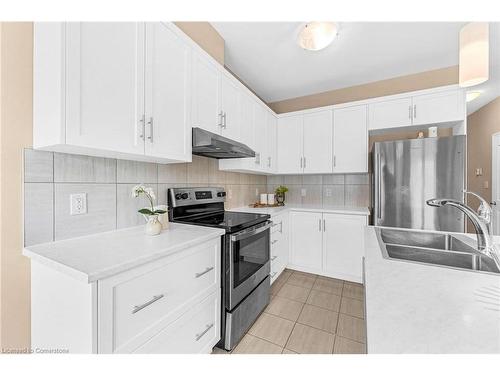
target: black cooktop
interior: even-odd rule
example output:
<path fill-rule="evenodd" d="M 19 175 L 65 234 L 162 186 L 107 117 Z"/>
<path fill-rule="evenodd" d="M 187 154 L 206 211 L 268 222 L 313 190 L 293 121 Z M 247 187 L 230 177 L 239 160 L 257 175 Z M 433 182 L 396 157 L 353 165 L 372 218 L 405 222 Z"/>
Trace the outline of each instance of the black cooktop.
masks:
<path fill-rule="evenodd" d="M 177 218 L 172 221 L 188 223 L 195 225 L 207 226 L 212 227 L 216 227 L 224 229 L 228 232 L 233 232 L 238 231 L 268 220 L 271 215 L 264 214 L 250 213 L 226 211 L 219 212 L 203 215 L 189 217 Z"/>

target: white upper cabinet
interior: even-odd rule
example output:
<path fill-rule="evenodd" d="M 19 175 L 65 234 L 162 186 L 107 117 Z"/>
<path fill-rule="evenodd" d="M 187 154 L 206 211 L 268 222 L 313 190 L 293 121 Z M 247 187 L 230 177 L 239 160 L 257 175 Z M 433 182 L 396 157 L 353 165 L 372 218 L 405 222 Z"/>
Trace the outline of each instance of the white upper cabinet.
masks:
<path fill-rule="evenodd" d="M 267 114 L 266 110 L 263 106 L 257 103 L 253 108 L 253 124 L 254 130 L 255 146 L 254 150 L 256 154 L 255 159 L 255 164 L 257 165 L 257 169 L 262 171 L 266 171 L 268 159 L 267 150 L 268 146 L 267 142 Z"/>
<path fill-rule="evenodd" d="M 277 169 L 277 120 L 275 114 L 268 110 L 267 115 L 267 140 L 268 144 L 267 147 L 268 153 L 268 157 L 267 170 L 271 173 L 275 173 Z"/>
<path fill-rule="evenodd" d="M 287 116 L 278 118 L 277 125 L 277 149 L 278 173 L 283 174 L 297 174 L 302 172 L 303 131 L 303 116 Z"/>
<path fill-rule="evenodd" d="M 220 88 L 221 90 L 220 79 L 221 72 L 216 62 L 208 59 L 200 53 L 194 52 L 192 62 L 192 120 L 191 118 L 192 127 L 199 127 L 212 132 L 219 134 L 222 122 L 222 114 L 220 108 Z"/>
<path fill-rule="evenodd" d="M 369 129 L 371 130 L 404 126 L 408 126 L 412 125 L 412 102 L 411 98 L 406 98 L 384 101 L 369 104 Z"/>
<path fill-rule="evenodd" d="M 166 163 L 191 161 L 191 148 L 190 111 L 191 89 L 190 80 L 191 48 L 180 31 L 172 25 L 159 23 L 109 22 L 83 22 L 79 23 L 34 23 L 34 86 L 33 90 L 34 110 L 34 148 L 70 153 Z"/>
<path fill-rule="evenodd" d="M 191 146 L 190 102 L 191 50 L 176 34 L 163 23 L 147 23 L 146 28 L 146 98 L 145 127 L 144 133 L 146 138 L 145 147 L 146 155 L 164 158 L 173 158 L 177 160 L 192 161 Z"/>
<path fill-rule="evenodd" d="M 466 110 L 464 92 L 457 90 L 453 90 L 451 91 L 445 91 L 436 93 L 413 96 L 412 100 L 413 104 L 413 125 L 430 124 L 463 120 L 466 116 Z"/>
<path fill-rule="evenodd" d="M 396 99 L 375 102 L 369 105 L 369 129 L 374 130 L 407 126 L 432 125 L 442 123 L 464 121 L 466 117 L 465 94 L 463 90 L 455 89 L 440 89 L 434 92 L 429 90 L 425 93 L 420 94 L 416 93 L 411 95 Z"/>
<path fill-rule="evenodd" d="M 234 78 L 229 75 L 229 73 L 223 73 L 221 76 L 221 109 L 222 113 L 221 130 L 222 135 L 231 139 L 239 141 L 240 137 L 241 118 L 240 103 L 241 91 Z"/>
<path fill-rule="evenodd" d="M 136 154 L 144 154 L 144 143 L 142 139 L 142 126 L 141 122 L 144 111 L 144 23 L 86 22 L 79 23 L 67 23 L 65 28 L 66 34 L 66 98 L 66 144 L 97 149 Z M 39 45 L 46 50 L 38 52 L 49 55 L 55 52 L 47 45 Z M 43 95 L 43 87 L 35 86 L 35 95 Z M 42 70 L 38 74 L 45 74 Z"/>
<path fill-rule="evenodd" d="M 333 169 L 334 173 L 368 173 L 368 140 L 367 117 L 367 105 L 362 105 L 344 108 L 335 109 L 333 113 L 334 119 L 333 143 L 334 161 Z"/>
<path fill-rule="evenodd" d="M 304 115 L 303 124 L 303 173 L 331 173 L 333 165 L 332 142 L 332 135 L 333 129 L 332 114 L 332 110 L 326 110 Z"/>

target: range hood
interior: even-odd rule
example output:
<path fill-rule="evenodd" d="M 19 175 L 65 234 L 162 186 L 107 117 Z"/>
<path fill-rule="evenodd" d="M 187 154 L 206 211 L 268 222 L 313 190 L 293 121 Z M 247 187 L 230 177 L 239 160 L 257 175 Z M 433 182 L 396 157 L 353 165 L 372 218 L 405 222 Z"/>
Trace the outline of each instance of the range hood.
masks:
<path fill-rule="evenodd" d="M 240 158 L 255 157 L 255 152 L 247 146 L 243 144 L 197 127 L 192 128 L 192 154 L 218 159 L 225 159 Z"/>

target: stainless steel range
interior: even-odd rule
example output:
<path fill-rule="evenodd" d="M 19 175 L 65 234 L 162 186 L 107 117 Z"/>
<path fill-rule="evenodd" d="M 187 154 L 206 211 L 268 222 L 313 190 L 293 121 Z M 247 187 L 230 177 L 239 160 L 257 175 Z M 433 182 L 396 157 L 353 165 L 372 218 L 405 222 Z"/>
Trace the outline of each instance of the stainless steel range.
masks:
<path fill-rule="evenodd" d="M 233 349 L 269 302 L 270 282 L 270 230 L 271 224 L 270 215 L 224 211 L 224 203 L 226 194 L 221 187 L 204 187 L 200 188 L 172 188 L 168 190 L 169 218 L 173 222 L 221 228 L 225 229 L 226 235 L 222 237 L 221 281 L 222 293 L 221 342 L 217 345 L 227 350 Z"/>

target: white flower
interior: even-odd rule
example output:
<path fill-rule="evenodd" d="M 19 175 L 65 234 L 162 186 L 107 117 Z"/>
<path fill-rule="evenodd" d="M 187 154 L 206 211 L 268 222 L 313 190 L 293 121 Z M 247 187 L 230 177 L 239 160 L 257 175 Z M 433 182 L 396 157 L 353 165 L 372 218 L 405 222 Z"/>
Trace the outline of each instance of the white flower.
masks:
<path fill-rule="evenodd" d="M 149 195 L 152 200 L 155 200 L 156 198 L 154 191 L 152 188 L 149 187 L 144 189 L 144 192 Z"/>
<path fill-rule="evenodd" d="M 145 187 L 142 185 L 137 185 L 133 187 L 132 192 L 132 197 L 135 198 L 139 196 L 139 195 L 145 191 Z"/>

